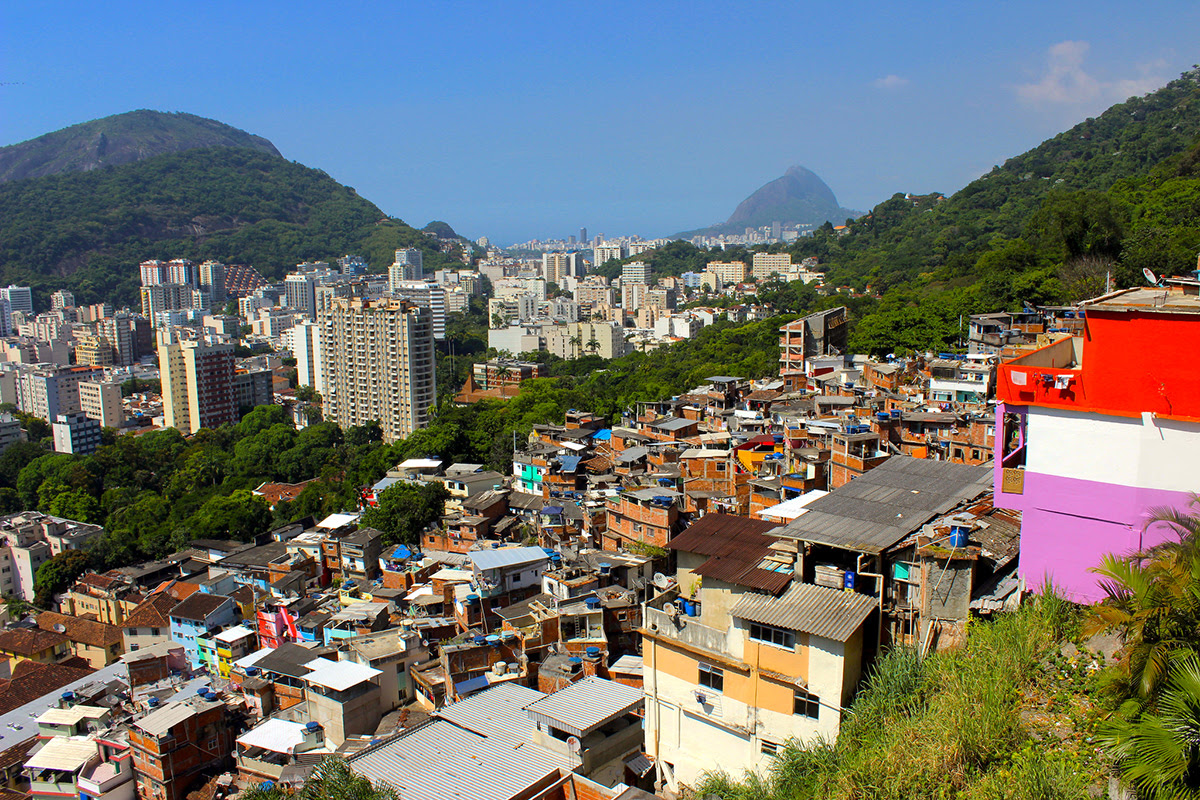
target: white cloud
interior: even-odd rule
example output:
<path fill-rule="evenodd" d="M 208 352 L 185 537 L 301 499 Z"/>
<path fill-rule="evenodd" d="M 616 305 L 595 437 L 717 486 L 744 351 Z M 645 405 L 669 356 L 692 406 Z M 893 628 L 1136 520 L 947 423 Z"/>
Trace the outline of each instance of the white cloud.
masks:
<path fill-rule="evenodd" d="M 1104 81 L 1087 72 L 1083 65 L 1090 47 L 1086 41 L 1064 41 L 1050 47 L 1047 54 L 1047 71 L 1039 82 L 1017 85 L 1016 91 L 1019 98 L 1030 105 L 1039 106 L 1090 104 L 1100 101 L 1115 102 L 1126 100 L 1131 96 L 1145 94 L 1163 85 L 1167 80 L 1158 72 L 1166 66 L 1161 60 L 1137 66 L 1138 76 L 1111 81 Z"/>
<path fill-rule="evenodd" d="M 887 90 L 894 90 L 905 86 L 909 84 L 909 79 L 894 74 L 890 74 L 882 78 L 877 79 L 873 82 L 873 86 L 878 89 Z"/>

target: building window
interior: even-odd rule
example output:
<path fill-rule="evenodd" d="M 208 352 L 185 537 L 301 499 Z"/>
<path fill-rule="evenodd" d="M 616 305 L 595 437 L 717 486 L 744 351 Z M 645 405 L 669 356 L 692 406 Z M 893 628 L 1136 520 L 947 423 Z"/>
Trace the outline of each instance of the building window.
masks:
<path fill-rule="evenodd" d="M 789 649 L 793 649 L 795 645 L 795 634 L 790 631 L 756 623 L 751 623 L 749 630 L 749 636 L 753 640 L 770 644 Z"/>
<path fill-rule="evenodd" d="M 980 451 L 977 449 L 972 449 L 972 459 L 978 461 L 981 457 Z"/>
<path fill-rule="evenodd" d="M 723 670 L 719 668 L 706 664 L 700 663 L 698 668 L 699 670 L 699 678 L 698 683 L 702 686 L 712 689 L 718 692 L 723 691 Z"/>
<path fill-rule="evenodd" d="M 797 690 L 794 697 L 794 714 L 815 720 L 819 718 L 819 697 L 804 690 Z"/>
<path fill-rule="evenodd" d="M 160 629 L 158 628 L 151 628 L 151 636 L 159 636 L 160 634 Z"/>

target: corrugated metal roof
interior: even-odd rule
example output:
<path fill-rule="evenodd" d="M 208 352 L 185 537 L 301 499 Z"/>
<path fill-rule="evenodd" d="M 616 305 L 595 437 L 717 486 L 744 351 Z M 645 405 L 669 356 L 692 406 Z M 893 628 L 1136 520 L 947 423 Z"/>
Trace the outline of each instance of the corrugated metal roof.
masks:
<path fill-rule="evenodd" d="M 353 661 L 332 661 L 323 657 L 304 664 L 312 671 L 302 677 L 304 681 L 337 691 L 344 691 L 358 684 L 368 681 L 382 673 L 382 671 Z"/>
<path fill-rule="evenodd" d="M 353 771 L 376 782 L 382 781 L 394 786 L 405 800 L 431 800 L 449 798 L 461 798 L 473 800 L 509 800 L 551 776 L 558 776 L 560 768 L 573 769 L 566 757 L 528 743 L 517 744 L 508 738 L 491 738 L 461 727 L 445 719 L 434 719 L 429 723 L 410 730 L 384 744 L 366 749 L 351 757 L 348 763 Z M 486 696 L 497 686 L 476 696 Z"/>
<path fill-rule="evenodd" d="M 580 681 L 569 685 L 527 706 L 526 709 L 532 719 L 551 723 L 555 727 L 581 737 L 639 706 L 643 701 L 643 690 L 595 676 L 589 676 Z"/>
<path fill-rule="evenodd" d="M 527 547 L 516 547 L 488 550 L 472 551 L 468 553 L 468 557 L 479 570 L 487 570 L 526 564 L 548 560 L 548 555 L 539 547 L 529 546 Z"/>
<path fill-rule="evenodd" d="M 710 557 L 694 570 L 695 574 L 733 584 L 777 594 L 787 586 L 791 578 L 789 574 L 773 572 L 759 568 L 760 562 L 771 553 L 769 546 L 778 539 L 765 534 L 775 528 L 774 523 L 743 517 L 718 513 L 711 513 L 702 517 L 667 544 L 672 549 Z"/>
<path fill-rule="evenodd" d="M 73 772 L 79 769 L 90 759 L 99 757 L 97 745 L 93 739 L 86 737 L 54 737 L 47 740 L 41 749 L 31 755 L 24 763 L 26 768 L 59 770 Z"/>
<path fill-rule="evenodd" d="M 992 489 L 992 466 L 971 466 L 903 456 L 893 456 L 875 468 L 810 504 L 807 513 L 771 532 L 775 536 L 802 540 L 865 553 L 878 553 L 890 547 L 933 518 L 948 511 L 962 502 L 974 499 Z"/>
<path fill-rule="evenodd" d="M 175 701 L 161 708 L 134 722 L 134 725 L 152 736 L 158 736 L 168 732 L 171 728 L 189 718 L 197 712 L 197 708 L 189 701 Z"/>
<path fill-rule="evenodd" d="M 877 601 L 872 597 L 813 584 L 794 583 L 783 595 L 777 598 L 766 594 L 743 594 L 730 611 L 730 615 L 750 621 L 844 642 L 859 628 L 876 606 Z"/>
<path fill-rule="evenodd" d="M 516 738 L 526 741 L 535 727 L 524 710 L 526 706 L 548 696 L 543 693 L 511 682 L 501 682 L 483 692 L 444 707 L 437 715 L 484 736 Z"/>

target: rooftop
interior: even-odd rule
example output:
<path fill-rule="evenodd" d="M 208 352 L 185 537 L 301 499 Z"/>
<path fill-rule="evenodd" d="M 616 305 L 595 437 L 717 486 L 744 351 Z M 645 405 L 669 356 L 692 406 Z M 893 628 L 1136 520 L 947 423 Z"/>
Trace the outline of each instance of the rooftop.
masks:
<path fill-rule="evenodd" d="M 643 702 L 643 689 L 618 683 L 595 676 L 588 676 L 526 706 L 526 710 L 532 719 L 551 723 L 557 728 L 581 737 L 586 735 L 615 719 L 638 708 Z"/>
<path fill-rule="evenodd" d="M 893 456 L 880 465 L 808 505 L 808 512 L 771 532 L 774 536 L 816 543 L 864 553 L 878 553 L 892 546 L 932 518 L 948 511 L 962 502 L 973 499 L 992 489 L 992 466 L 973 466 L 902 456 Z"/>
<path fill-rule="evenodd" d="M 766 594 L 750 593 L 741 595 L 729 613 L 742 619 L 843 642 L 847 641 L 877 606 L 876 598 L 813 584 L 793 583 L 783 595 L 777 598 Z"/>
<path fill-rule="evenodd" d="M 336 691 L 345 691 L 358 684 L 369 681 L 382 673 L 380 670 L 351 661 L 334 661 L 321 657 L 303 665 L 312 671 L 302 677 L 306 681 Z"/>
<path fill-rule="evenodd" d="M 778 526 L 769 522 L 719 513 L 711 513 L 702 517 L 668 542 L 668 548 L 710 557 L 694 570 L 696 574 L 737 585 L 764 590 L 776 594 L 784 589 L 792 576 L 759 568 L 760 562 L 771 553 L 770 546 L 776 539 L 765 534 Z"/>
<path fill-rule="evenodd" d="M 478 570 L 488 570 L 523 565 L 548 560 L 549 556 L 541 547 L 529 546 L 488 550 L 472 551 L 468 553 L 468 557 Z"/>
<path fill-rule="evenodd" d="M 54 737 L 46 740 L 45 744 L 25 761 L 24 766 L 33 769 L 45 769 L 72 772 L 79 771 L 91 758 L 98 758 L 98 749 L 94 740 L 88 737 Z"/>

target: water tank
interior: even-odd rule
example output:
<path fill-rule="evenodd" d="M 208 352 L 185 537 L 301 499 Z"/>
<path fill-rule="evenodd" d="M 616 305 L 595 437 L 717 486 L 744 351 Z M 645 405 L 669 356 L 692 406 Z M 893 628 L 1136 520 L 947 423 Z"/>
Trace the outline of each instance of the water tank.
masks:
<path fill-rule="evenodd" d="M 507 662 L 500 661 L 495 663 L 492 668 L 495 675 L 506 675 L 508 667 Z"/>
<path fill-rule="evenodd" d="M 568 661 L 569 668 L 572 673 L 576 673 L 582 671 L 582 659 L 578 657 L 570 657 Z"/>
<path fill-rule="evenodd" d="M 261 671 L 259 668 L 252 666 L 246 669 L 246 675 L 249 677 L 253 677 L 259 675 Z"/>
<path fill-rule="evenodd" d="M 155 696 L 151 696 L 148 700 L 148 706 L 152 708 L 157 707 L 160 702 L 159 698 Z"/>
<path fill-rule="evenodd" d="M 611 573 L 612 565 L 607 562 L 601 562 L 598 566 L 600 575 L 608 575 Z"/>
<path fill-rule="evenodd" d="M 951 530 L 949 540 L 950 546 L 954 548 L 966 548 L 968 541 L 968 528 L 965 526 L 951 526 Z"/>
<path fill-rule="evenodd" d="M 585 601 L 586 608 L 590 610 L 595 610 L 600 608 L 601 604 L 600 598 L 592 597 L 588 597 Z"/>
<path fill-rule="evenodd" d="M 487 640 L 485 636 L 477 635 L 473 640 L 476 645 L 480 645 L 485 644 Z"/>
<path fill-rule="evenodd" d="M 308 721 L 305 726 L 306 731 L 313 732 L 317 731 L 321 729 L 321 725 L 317 722 L 313 721 Z"/>
<path fill-rule="evenodd" d="M 493 646 L 498 646 L 500 642 L 500 636 L 493 634 L 486 636 L 486 641 L 489 645 Z"/>
<path fill-rule="evenodd" d="M 209 687 L 202 687 L 196 690 L 197 695 L 202 697 L 209 692 Z"/>
<path fill-rule="evenodd" d="M 597 646 L 589 646 L 585 648 L 585 653 L 587 658 L 592 660 L 600 658 L 600 648 Z"/>

